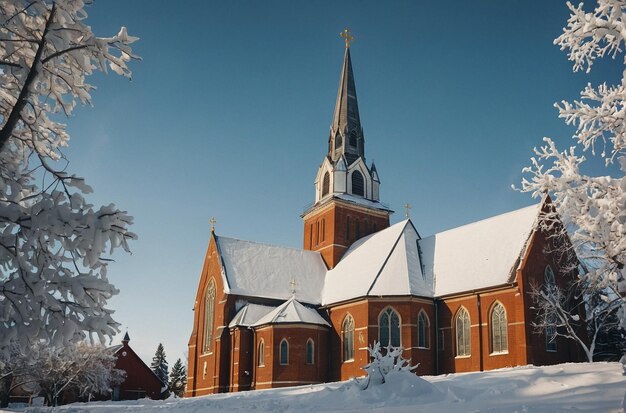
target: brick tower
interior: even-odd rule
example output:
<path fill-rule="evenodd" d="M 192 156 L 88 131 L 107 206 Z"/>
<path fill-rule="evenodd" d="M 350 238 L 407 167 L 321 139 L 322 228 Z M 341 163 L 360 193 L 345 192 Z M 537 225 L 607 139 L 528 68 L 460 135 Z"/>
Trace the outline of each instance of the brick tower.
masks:
<path fill-rule="evenodd" d="M 341 35 L 345 40 L 346 45 L 336 103 L 328 141 L 328 152 L 318 170 L 315 181 L 315 203 L 303 213 L 304 227 L 304 249 L 320 252 L 328 268 L 334 268 L 350 245 L 358 239 L 389 226 L 389 216 L 393 211 L 379 201 L 379 191 L 380 181 L 375 165 L 367 166 L 364 151 L 365 141 L 359 115 L 356 91 L 350 53 L 351 36 L 347 28 Z"/>

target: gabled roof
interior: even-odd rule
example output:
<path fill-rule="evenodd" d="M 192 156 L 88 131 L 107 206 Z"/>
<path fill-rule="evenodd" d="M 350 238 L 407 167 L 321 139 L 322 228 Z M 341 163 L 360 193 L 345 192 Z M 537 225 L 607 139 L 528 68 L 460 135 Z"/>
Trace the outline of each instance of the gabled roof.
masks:
<path fill-rule="evenodd" d="M 231 321 L 227 327 L 232 328 L 238 326 L 247 327 L 251 326 L 260 319 L 271 312 L 278 307 L 273 306 L 257 305 L 259 304 L 248 303 L 242 307 Z"/>
<path fill-rule="evenodd" d="M 530 236 L 535 228 L 542 203 L 534 205 L 479 221 L 430 236 L 419 241 L 426 278 L 434 278 L 434 296 L 440 296 L 502 285 L 514 281 L 515 272 Z"/>
<path fill-rule="evenodd" d="M 326 268 L 321 256 L 318 252 L 282 247 L 218 236 L 215 237 L 222 264 L 222 272 L 226 293 L 254 297 L 285 300 L 291 298 L 293 282 L 295 282 L 296 298 L 301 301 L 312 304 L 321 304 L 321 294 Z"/>
<path fill-rule="evenodd" d="M 253 322 L 252 327 L 256 327 L 269 324 L 289 323 L 321 325 L 326 326 L 330 326 L 330 324 L 315 310 L 304 306 L 293 297 L 254 323 Z"/>
<path fill-rule="evenodd" d="M 366 237 L 354 243 L 346 252 L 336 267 L 327 272 L 323 294 L 323 304 L 327 305 L 360 297 L 371 296 L 409 295 L 432 297 L 433 292 L 431 278 L 424 278 L 422 274 L 420 259 L 417 243 L 419 236 L 411 223 L 406 220 Z"/>

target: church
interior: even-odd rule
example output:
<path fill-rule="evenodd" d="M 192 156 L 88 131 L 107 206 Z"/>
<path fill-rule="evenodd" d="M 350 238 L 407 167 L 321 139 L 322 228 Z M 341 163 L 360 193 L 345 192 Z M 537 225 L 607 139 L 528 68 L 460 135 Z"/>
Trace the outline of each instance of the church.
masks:
<path fill-rule="evenodd" d="M 216 235 L 213 226 L 195 298 L 193 329 L 189 340 L 187 397 L 223 392 L 259 389 L 337 381 L 364 375 L 362 368 L 370 361 L 367 347 L 378 341 L 383 346 L 403 346 L 405 358 L 419 364 L 417 374 L 426 375 L 487 370 L 511 366 L 551 364 L 581 360 L 582 355 L 573 341 L 558 337 L 553 329 L 534 332 L 531 285 L 565 285 L 575 276 L 576 265 L 554 252 L 556 239 L 539 228 L 541 212 L 552 206 L 547 196 L 540 203 L 423 238 L 409 218 L 390 226 L 391 209 L 380 200 L 380 179 L 376 166 L 366 162 L 365 139 L 360 118 L 350 50 L 351 34 L 343 31 L 346 45 L 327 149 L 315 177 L 314 203 L 303 214 L 303 249 L 288 248 Z"/>

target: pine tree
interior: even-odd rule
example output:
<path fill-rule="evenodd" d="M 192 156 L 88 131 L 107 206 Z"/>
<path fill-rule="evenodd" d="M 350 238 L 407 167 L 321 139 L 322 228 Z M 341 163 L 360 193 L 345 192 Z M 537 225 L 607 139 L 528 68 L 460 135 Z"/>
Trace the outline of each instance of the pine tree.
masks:
<path fill-rule="evenodd" d="M 155 374 L 162 382 L 167 391 L 168 378 L 169 374 L 169 368 L 168 364 L 166 360 L 166 355 L 162 343 L 159 343 L 151 364 L 151 368 Z"/>
<path fill-rule="evenodd" d="M 182 397 L 184 392 L 187 381 L 187 375 L 185 366 L 182 363 L 181 359 L 179 358 L 172 367 L 172 371 L 170 376 L 169 387 L 170 392 L 174 394 L 178 397 Z"/>

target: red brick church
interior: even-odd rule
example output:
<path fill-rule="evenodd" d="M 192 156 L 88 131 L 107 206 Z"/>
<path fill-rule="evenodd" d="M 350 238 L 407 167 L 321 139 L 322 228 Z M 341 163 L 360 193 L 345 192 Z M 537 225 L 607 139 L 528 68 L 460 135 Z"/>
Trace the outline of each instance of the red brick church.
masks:
<path fill-rule="evenodd" d="M 212 229 L 194 306 L 194 322 L 189 344 L 187 396 L 335 381 L 365 374 L 361 367 L 368 363 L 367 347 L 375 341 L 405 348 L 404 357 L 420 363 L 416 373 L 424 375 L 485 370 L 527 364 L 549 364 L 580 360 L 581 355 L 573 342 L 562 339 L 549 329 L 542 334 L 533 333 L 530 286 L 548 283 L 563 285 L 574 275 L 569 269 L 576 266 L 549 252 L 552 241 L 538 226 L 541 210 L 550 207 L 548 197 L 542 203 L 422 238 L 409 218 L 390 226 L 391 211 L 380 199 L 380 179 L 375 165 L 366 163 L 364 134 L 360 119 L 350 51 L 350 34 L 345 31 L 346 47 L 327 151 L 315 177 L 315 203 L 304 212 L 304 249 L 294 249 L 219 236 Z"/>

